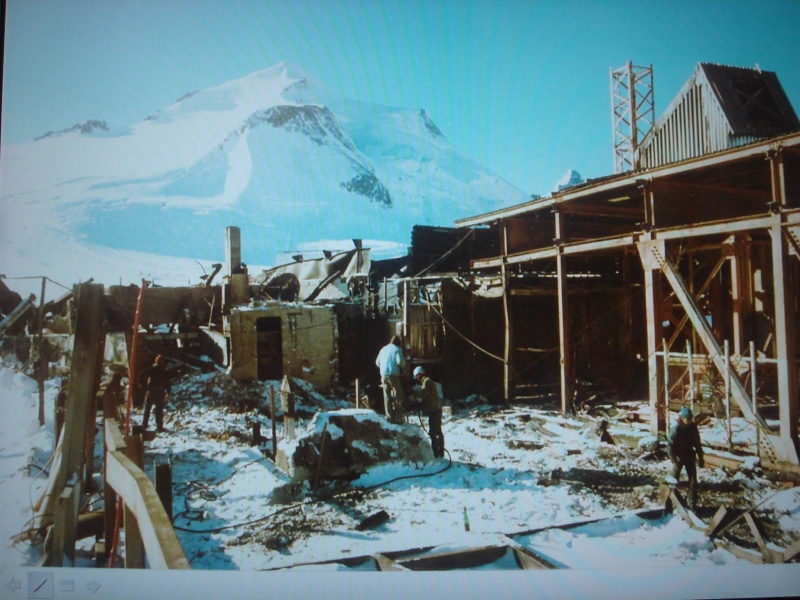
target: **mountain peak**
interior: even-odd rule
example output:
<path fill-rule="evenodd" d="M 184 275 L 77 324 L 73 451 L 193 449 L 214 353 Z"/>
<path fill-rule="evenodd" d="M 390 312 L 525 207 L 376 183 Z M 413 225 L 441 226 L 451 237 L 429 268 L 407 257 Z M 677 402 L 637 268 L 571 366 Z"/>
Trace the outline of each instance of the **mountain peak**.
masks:
<path fill-rule="evenodd" d="M 79 134 L 88 135 L 92 134 L 98 131 L 103 132 L 107 132 L 110 130 L 108 125 L 105 121 L 99 120 L 89 120 L 76 124 L 70 128 L 57 131 L 50 131 L 36 138 L 35 141 L 50 137 L 59 136 L 75 132 Z"/>
<path fill-rule="evenodd" d="M 572 169 L 568 169 L 564 176 L 556 183 L 552 192 L 557 192 L 579 184 L 584 183 L 584 180 L 580 174 L 580 173 Z"/>

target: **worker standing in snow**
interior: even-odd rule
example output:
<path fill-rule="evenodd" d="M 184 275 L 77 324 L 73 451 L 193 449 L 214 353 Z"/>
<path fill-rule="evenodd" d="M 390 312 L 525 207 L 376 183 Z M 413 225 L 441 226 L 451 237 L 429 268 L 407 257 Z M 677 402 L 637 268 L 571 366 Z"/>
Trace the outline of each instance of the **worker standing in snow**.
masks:
<path fill-rule="evenodd" d="M 154 408 L 157 430 L 159 433 L 165 431 L 163 424 L 163 415 L 167 397 L 167 392 L 169 384 L 169 379 L 166 370 L 166 361 L 163 355 L 157 355 L 153 364 L 141 374 L 147 377 L 147 390 L 145 398 L 142 428 L 146 430 L 148 425 L 151 409 Z"/>
<path fill-rule="evenodd" d="M 670 458 L 673 464 L 672 476 L 678 481 L 681 470 L 685 467 L 689 483 L 689 491 L 687 499 L 693 509 L 696 503 L 696 496 L 698 483 L 695 456 L 697 457 L 697 463 L 701 469 L 704 465 L 704 457 L 698 428 L 691 411 L 688 407 L 683 407 L 679 414 L 679 419 L 671 429 L 669 434 L 667 448 Z"/>
<path fill-rule="evenodd" d="M 414 370 L 413 374 L 415 379 L 419 385 L 419 389 L 415 390 L 420 399 L 420 409 L 422 413 L 428 417 L 429 431 L 434 457 L 439 458 L 444 457 L 444 436 L 442 430 L 442 400 L 438 385 L 431 378 L 427 376 L 422 366 L 417 366 Z"/>
<path fill-rule="evenodd" d="M 405 414 L 404 409 L 405 395 L 402 383 L 402 373 L 406 363 L 402 351 L 399 337 L 394 334 L 388 344 L 381 349 L 377 357 L 376 362 L 380 372 L 384 396 L 384 403 L 385 413 L 390 422 L 400 424 L 405 422 Z"/>

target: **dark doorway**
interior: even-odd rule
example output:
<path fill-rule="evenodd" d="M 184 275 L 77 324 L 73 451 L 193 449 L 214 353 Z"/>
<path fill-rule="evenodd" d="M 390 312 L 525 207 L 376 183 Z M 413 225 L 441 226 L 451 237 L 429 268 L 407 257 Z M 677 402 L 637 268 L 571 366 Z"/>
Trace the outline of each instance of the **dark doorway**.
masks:
<path fill-rule="evenodd" d="M 264 317 L 256 319 L 257 355 L 257 380 L 278 380 L 283 378 L 282 335 L 282 325 L 280 317 Z"/>

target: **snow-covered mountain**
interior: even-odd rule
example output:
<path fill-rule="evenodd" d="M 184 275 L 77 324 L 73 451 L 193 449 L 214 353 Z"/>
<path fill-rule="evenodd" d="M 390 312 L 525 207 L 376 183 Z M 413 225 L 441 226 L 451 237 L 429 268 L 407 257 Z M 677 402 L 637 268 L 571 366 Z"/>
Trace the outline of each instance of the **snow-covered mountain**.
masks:
<path fill-rule="evenodd" d="M 555 193 L 568 188 L 585 182 L 580 173 L 572 169 L 568 169 L 564 175 L 554 186 L 551 193 Z"/>
<path fill-rule="evenodd" d="M 224 228 L 230 224 L 242 228 L 243 260 L 250 265 L 270 265 L 276 254 L 317 240 L 360 239 L 408 244 L 413 224 L 450 226 L 455 219 L 526 201 L 526 194 L 457 151 L 424 110 L 389 107 L 343 99 L 297 67 L 282 64 L 209 89 L 187 94 L 174 104 L 125 129 L 95 119 L 58 132 L 49 132 L 31 142 L 3 147 L 0 186 L 0 272 L 16 275 L 47 275 L 68 284 L 90 277 L 105 283 L 138 282 L 142 276 L 165 282 L 171 275 L 156 272 L 164 262 L 149 255 L 176 257 L 171 266 L 180 284 L 200 272 L 194 259 L 219 261 L 224 255 Z"/>

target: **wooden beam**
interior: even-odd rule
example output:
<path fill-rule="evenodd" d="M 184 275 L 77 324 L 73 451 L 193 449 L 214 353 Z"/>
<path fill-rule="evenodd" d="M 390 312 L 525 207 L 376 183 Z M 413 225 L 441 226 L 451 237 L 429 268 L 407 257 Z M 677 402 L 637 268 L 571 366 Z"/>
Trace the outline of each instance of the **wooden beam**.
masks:
<path fill-rule="evenodd" d="M 713 539 L 727 516 L 729 512 L 727 508 L 723 506 L 720 506 L 709 523 L 705 530 L 708 537 Z"/>
<path fill-rule="evenodd" d="M 764 559 L 764 562 L 771 562 L 771 555 L 769 550 L 758 526 L 751 512 L 747 512 L 744 517 L 750 531 L 755 539 Z"/>
<path fill-rule="evenodd" d="M 560 375 L 561 410 L 563 417 L 572 412 L 573 402 L 572 362 L 571 358 L 572 354 L 571 342 L 569 334 L 569 311 L 566 284 L 566 258 L 560 251 L 556 256 L 557 283 L 558 295 L 558 319 Z M 563 240 L 564 229 L 563 214 L 555 212 L 556 240 Z"/>
<path fill-rule="evenodd" d="M 463 569 L 484 565 L 499 560 L 509 551 L 509 546 L 497 544 L 492 545 L 425 555 L 421 557 L 404 560 L 400 563 L 413 571 L 421 571 Z"/>
<path fill-rule="evenodd" d="M 784 563 L 788 562 L 792 560 L 800 554 L 800 539 L 784 550 L 783 555 L 783 561 Z"/>
<path fill-rule="evenodd" d="M 77 474 L 73 474 L 56 501 L 54 520 L 52 531 L 52 545 L 47 560 L 47 566 L 70 567 L 75 566 L 75 545 L 77 534 L 79 499 L 81 494 L 82 480 Z"/>
<path fill-rule="evenodd" d="M 125 568 L 129 569 L 133 568 L 140 569 L 145 568 L 145 548 L 136 517 L 127 502 L 124 507 L 125 553 Z M 143 441 L 141 435 L 131 435 L 126 437 L 126 445 L 125 456 L 132 461 L 135 466 L 141 470 L 143 466 Z"/>
<path fill-rule="evenodd" d="M 784 228 L 800 224 L 800 209 L 786 209 L 779 215 L 768 215 L 756 217 L 744 217 L 722 220 L 690 226 L 669 227 L 653 230 L 652 237 L 662 240 L 686 240 L 699 237 L 718 235 L 728 236 L 732 234 L 767 229 L 779 222 Z M 640 239 L 644 239 L 641 233 L 635 231 L 628 234 L 566 244 L 559 249 L 552 247 L 542 247 L 512 254 L 505 259 L 508 265 L 553 259 L 560 252 L 566 255 L 574 255 L 616 250 L 634 246 Z M 471 268 L 476 270 L 500 267 L 502 261 L 501 257 L 471 260 Z"/>
<path fill-rule="evenodd" d="M 500 541 L 504 542 L 513 550 L 516 561 L 520 568 L 524 570 L 533 570 L 556 569 L 555 565 L 529 548 L 522 545 L 508 536 L 501 534 L 499 537 Z"/>
<path fill-rule="evenodd" d="M 661 314 L 662 298 L 662 291 L 661 274 L 657 267 L 658 261 L 654 262 L 650 246 L 651 242 L 647 242 L 648 245 L 639 245 L 640 257 L 644 271 L 645 287 L 645 304 L 647 328 L 648 382 L 648 393 L 650 409 L 650 434 L 655 436 L 666 430 L 666 408 L 660 401 L 659 391 L 664 385 L 663 371 L 659 368 L 658 359 L 658 349 L 660 341 L 663 337 L 663 319 Z"/>
<path fill-rule="evenodd" d="M 559 211 L 563 214 L 596 217 L 604 217 L 628 219 L 637 219 L 641 221 L 643 217 L 643 210 L 638 206 L 610 204 L 606 203 L 600 204 L 573 204 L 565 202 L 557 203 Z M 631 200 L 630 204 L 634 204 Z"/>
<path fill-rule="evenodd" d="M 372 556 L 376 563 L 379 571 L 408 571 L 409 569 L 392 559 L 381 553 L 376 553 L 370 556 Z"/>
<path fill-rule="evenodd" d="M 578 199 L 606 194 L 635 193 L 639 183 L 657 181 L 677 175 L 696 173 L 705 169 L 721 165 L 734 166 L 737 162 L 744 161 L 761 160 L 764 155 L 773 151 L 776 145 L 780 145 L 784 153 L 800 146 L 800 134 L 794 133 L 782 137 L 774 138 L 757 143 L 658 167 L 646 171 L 622 175 L 596 183 L 561 192 L 556 195 L 527 202 L 481 215 L 455 220 L 455 227 L 471 227 L 488 224 L 498 220 L 548 209 L 557 202 L 562 203 L 573 201 Z"/>
<path fill-rule="evenodd" d="M 107 481 L 123 499 L 137 519 L 151 568 L 162 569 L 186 569 L 191 568 L 183 550 L 154 487 L 147 476 L 129 459 L 119 451 L 109 451 L 107 455 Z"/>
<path fill-rule="evenodd" d="M 83 284 L 77 287 L 77 308 L 76 325 L 68 386 L 60 465 L 55 482 L 53 500 L 59 497 L 70 479 L 76 474 L 80 481 L 75 486 L 78 496 L 75 503 L 79 504 L 85 465 L 87 442 L 90 430 L 90 420 L 94 412 L 95 397 L 105 340 L 105 332 L 103 326 L 103 285 Z M 73 531 L 77 526 L 77 514 L 70 511 L 56 511 L 54 521 L 55 531 Z M 74 558 L 74 539 L 66 542 L 72 546 L 64 548 L 64 553 Z M 60 518 L 75 519 L 75 523 L 66 524 L 58 522 Z"/>
<path fill-rule="evenodd" d="M 781 460 L 794 464 L 800 463 L 795 447 L 798 440 L 797 430 L 798 412 L 798 386 L 796 362 L 796 327 L 793 294 L 796 293 L 792 267 L 788 263 L 788 248 L 780 226 L 776 225 L 770 229 L 772 256 L 774 312 L 774 329 L 776 346 L 778 398 L 779 406 L 780 436 L 783 440 L 782 446 L 791 456 L 781 456 Z"/>
<path fill-rule="evenodd" d="M 512 377 L 512 367 L 514 342 L 513 335 L 513 314 L 511 296 L 511 279 L 507 265 L 504 261 L 501 266 L 501 273 L 503 284 L 504 343 L 504 358 L 503 369 L 504 399 L 507 404 L 511 400 L 513 386 Z M 507 225 L 504 222 L 502 226 L 503 244 L 503 256 L 507 255 L 509 244 L 509 234 Z"/>

